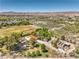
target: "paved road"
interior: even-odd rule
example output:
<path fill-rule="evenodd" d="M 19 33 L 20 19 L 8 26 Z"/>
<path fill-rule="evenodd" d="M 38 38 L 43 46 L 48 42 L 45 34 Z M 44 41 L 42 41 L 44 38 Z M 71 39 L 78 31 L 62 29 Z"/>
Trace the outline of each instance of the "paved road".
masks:
<path fill-rule="evenodd" d="M 59 52 L 59 50 L 53 47 L 50 42 L 46 42 L 39 40 L 37 40 L 37 42 L 45 45 L 46 47 L 56 51 Z"/>
<path fill-rule="evenodd" d="M 64 53 L 68 53 L 72 52 L 75 48 L 73 44 L 70 43 L 71 47 L 71 49 L 69 49 L 69 50 L 65 52 L 65 51 L 61 49 L 57 49 L 52 46 L 51 42 L 52 40 L 48 42 L 43 41 L 41 40 L 37 40 L 37 42 L 43 44 L 48 48 L 49 48 L 58 52 Z M 67 43 L 67 42 L 66 41 L 66 43 Z"/>

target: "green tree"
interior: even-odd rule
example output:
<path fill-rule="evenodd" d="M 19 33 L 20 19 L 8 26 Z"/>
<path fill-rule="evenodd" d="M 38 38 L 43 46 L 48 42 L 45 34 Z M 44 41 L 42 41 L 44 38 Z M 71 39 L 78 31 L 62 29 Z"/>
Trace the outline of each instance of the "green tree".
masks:
<path fill-rule="evenodd" d="M 41 44 L 41 49 L 45 49 L 45 45 L 43 44 Z"/>
<path fill-rule="evenodd" d="M 51 42 L 53 46 L 53 47 L 57 48 L 57 41 L 60 39 L 56 40 L 55 40 Z"/>
<path fill-rule="evenodd" d="M 36 51 L 36 56 L 41 56 L 41 54 L 39 50 Z"/>
<path fill-rule="evenodd" d="M 79 48 L 77 46 L 75 53 L 75 57 L 79 58 Z"/>
<path fill-rule="evenodd" d="M 43 44 L 41 44 L 41 48 L 42 52 L 48 52 L 48 50 L 47 50 L 45 45 Z"/>
<path fill-rule="evenodd" d="M 47 41 L 50 40 L 51 37 L 53 33 L 51 32 L 46 28 L 41 28 L 37 29 L 34 33 L 34 34 L 39 36 L 41 39 L 42 40 L 46 39 L 45 40 Z"/>
<path fill-rule="evenodd" d="M 36 55 L 34 50 L 31 54 L 31 57 L 35 57 Z"/>
<path fill-rule="evenodd" d="M 0 47 L 3 47 L 5 45 L 6 39 L 1 37 L 0 38 Z"/>
<path fill-rule="evenodd" d="M 27 52 L 27 57 L 31 57 L 31 53 L 29 52 Z"/>
<path fill-rule="evenodd" d="M 77 47 L 76 52 L 79 56 L 79 49 Z"/>
<path fill-rule="evenodd" d="M 30 34 L 26 32 L 22 32 L 21 36 L 23 37 L 28 35 Z"/>

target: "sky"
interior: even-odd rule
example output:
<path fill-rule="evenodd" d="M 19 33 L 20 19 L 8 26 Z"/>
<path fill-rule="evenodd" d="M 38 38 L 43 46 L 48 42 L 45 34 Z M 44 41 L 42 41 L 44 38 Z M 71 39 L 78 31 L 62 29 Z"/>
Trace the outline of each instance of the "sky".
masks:
<path fill-rule="evenodd" d="M 10 11 L 17 12 L 57 12 L 70 11 L 79 11 L 79 0 L 0 0 L 0 12 L 6 12 Z"/>

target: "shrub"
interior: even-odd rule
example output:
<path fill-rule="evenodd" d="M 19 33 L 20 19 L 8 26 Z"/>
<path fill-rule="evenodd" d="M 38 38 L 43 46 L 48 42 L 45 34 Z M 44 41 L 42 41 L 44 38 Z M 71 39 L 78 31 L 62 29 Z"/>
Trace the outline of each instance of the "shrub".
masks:
<path fill-rule="evenodd" d="M 35 57 L 36 55 L 34 50 L 31 54 L 31 57 Z"/>
<path fill-rule="evenodd" d="M 36 56 L 41 56 L 41 54 L 39 50 L 36 51 Z"/>
<path fill-rule="evenodd" d="M 30 57 L 31 55 L 31 53 L 29 52 L 27 52 L 27 57 Z"/>

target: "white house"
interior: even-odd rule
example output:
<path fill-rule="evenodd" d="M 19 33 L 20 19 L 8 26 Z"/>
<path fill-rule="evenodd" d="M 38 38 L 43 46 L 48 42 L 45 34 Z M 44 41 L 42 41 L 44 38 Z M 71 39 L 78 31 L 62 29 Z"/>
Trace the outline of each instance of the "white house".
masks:
<path fill-rule="evenodd" d="M 25 38 L 28 42 L 31 38 L 30 36 L 26 36 Z"/>

